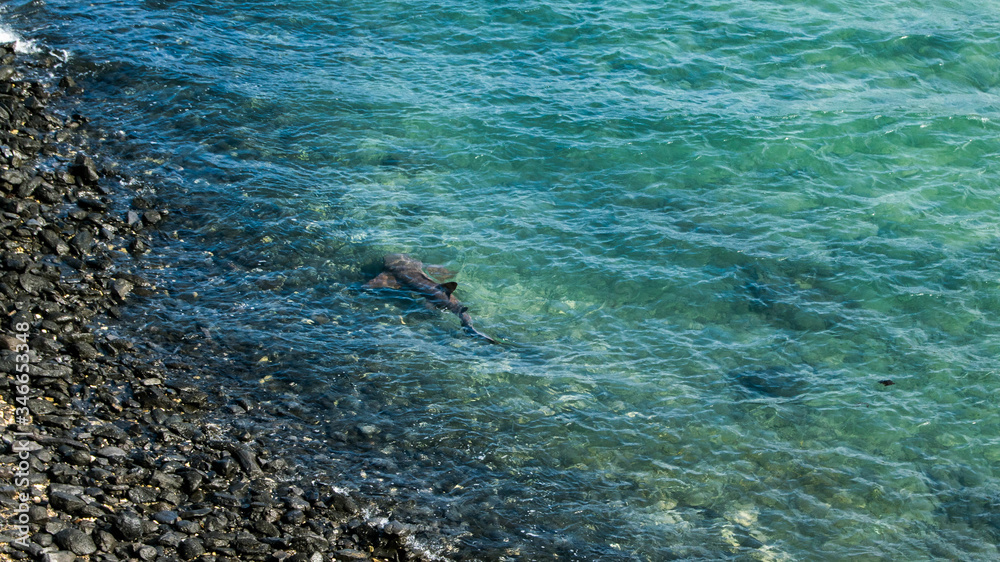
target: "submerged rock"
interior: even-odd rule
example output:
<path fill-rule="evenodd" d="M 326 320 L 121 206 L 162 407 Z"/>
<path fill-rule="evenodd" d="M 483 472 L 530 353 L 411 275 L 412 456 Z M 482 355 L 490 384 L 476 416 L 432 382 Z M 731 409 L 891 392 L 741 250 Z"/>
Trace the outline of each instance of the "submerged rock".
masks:
<path fill-rule="evenodd" d="M 756 394 L 766 396 L 788 398 L 800 396 L 808 390 L 809 382 L 805 372 L 786 367 L 779 366 L 756 369 L 739 370 L 732 373 L 732 377 L 743 388 Z"/>

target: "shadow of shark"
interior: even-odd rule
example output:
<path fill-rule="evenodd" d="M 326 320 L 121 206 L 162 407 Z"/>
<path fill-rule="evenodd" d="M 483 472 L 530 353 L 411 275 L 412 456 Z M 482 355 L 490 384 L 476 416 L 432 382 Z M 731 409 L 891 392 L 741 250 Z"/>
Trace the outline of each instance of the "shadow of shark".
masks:
<path fill-rule="evenodd" d="M 429 304 L 452 313 L 458 316 L 465 331 L 470 334 L 481 338 L 490 343 L 499 344 L 496 340 L 478 330 L 473 326 L 471 317 L 468 313 L 468 307 L 464 306 L 453 294 L 457 286 L 456 282 L 438 283 L 425 274 L 423 263 L 405 254 L 389 254 L 384 257 L 384 267 L 382 272 L 363 286 L 370 289 L 387 288 L 409 290 L 425 298 Z"/>

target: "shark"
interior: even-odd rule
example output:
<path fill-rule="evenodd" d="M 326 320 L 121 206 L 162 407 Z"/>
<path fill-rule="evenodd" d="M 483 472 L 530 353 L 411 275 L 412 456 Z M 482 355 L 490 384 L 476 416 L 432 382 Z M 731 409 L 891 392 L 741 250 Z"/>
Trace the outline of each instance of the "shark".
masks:
<path fill-rule="evenodd" d="M 500 344 L 495 339 L 483 333 L 474 327 L 467 308 L 453 294 L 457 286 L 456 282 L 439 283 L 430 278 L 424 271 L 424 263 L 405 254 L 389 254 L 384 257 L 383 271 L 363 286 L 369 289 L 387 288 L 409 290 L 425 298 L 429 304 L 452 313 L 458 316 L 465 331 L 492 344 Z"/>

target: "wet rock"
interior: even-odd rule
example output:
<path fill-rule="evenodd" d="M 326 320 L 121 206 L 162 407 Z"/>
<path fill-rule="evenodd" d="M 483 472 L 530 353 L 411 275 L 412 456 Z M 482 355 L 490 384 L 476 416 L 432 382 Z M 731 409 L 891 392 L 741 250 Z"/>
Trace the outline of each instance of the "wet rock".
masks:
<path fill-rule="evenodd" d="M 360 508 L 355 500 L 349 496 L 335 491 L 331 496 L 327 503 L 332 508 L 344 514 L 355 515 L 360 513 Z"/>
<path fill-rule="evenodd" d="M 93 160 L 88 156 L 80 152 L 76 157 L 73 165 L 70 166 L 69 171 L 86 185 L 96 184 L 100 177 L 97 167 Z"/>
<path fill-rule="evenodd" d="M 91 430 L 93 435 L 104 437 L 117 442 L 125 441 L 128 437 L 124 430 L 117 426 L 111 423 L 108 423 Z M 124 451 L 121 452 L 124 456 Z"/>
<path fill-rule="evenodd" d="M 40 236 L 46 245 L 59 256 L 65 255 L 69 253 L 70 249 L 69 245 L 55 232 L 49 229 L 41 230 Z"/>
<path fill-rule="evenodd" d="M 238 462 L 245 473 L 252 477 L 260 476 L 263 472 L 257 463 L 256 456 L 250 448 L 244 445 L 238 445 L 234 447 L 232 452 Z"/>
<path fill-rule="evenodd" d="M 90 253 L 95 243 L 93 235 L 87 230 L 82 229 L 70 240 L 69 245 L 81 255 L 86 255 Z"/>
<path fill-rule="evenodd" d="M 235 474 L 238 469 L 238 464 L 230 457 L 224 457 L 217 460 L 212 463 L 212 469 L 225 478 L 230 478 Z"/>
<path fill-rule="evenodd" d="M 0 173 L 0 180 L 13 186 L 19 186 L 27 180 L 26 174 L 22 171 L 16 168 L 14 169 L 7 170 Z"/>
<path fill-rule="evenodd" d="M 123 279 L 116 279 L 112 284 L 112 289 L 114 294 L 120 301 L 124 301 L 134 287 L 132 283 Z"/>
<path fill-rule="evenodd" d="M 233 508 L 242 506 L 242 500 L 236 495 L 228 493 L 214 493 L 210 498 L 212 502 L 222 506 Z"/>
<path fill-rule="evenodd" d="M 285 503 L 288 508 L 294 510 L 308 510 L 310 507 L 310 503 L 304 499 L 299 497 L 292 496 L 285 499 Z"/>
<path fill-rule="evenodd" d="M 353 549 L 339 549 L 334 554 L 334 559 L 339 562 L 364 561 L 370 560 L 370 558 L 363 552 Z"/>
<path fill-rule="evenodd" d="M 80 197 L 77 201 L 77 205 L 82 209 L 90 211 L 95 211 L 101 213 L 108 211 L 108 205 L 99 199 L 88 197 Z"/>
<path fill-rule="evenodd" d="M 148 210 L 143 213 L 143 220 L 146 225 L 151 226 L 155 225 L 161 222 L 163 218 L 161 212 L 154 210 Z"/>
<path fill-rule="evenodd" d="M 24 102 L 24 106 L 29 109 L 36 111 L 44 108 L 44 104 L 41 99 L 35 96 L 28 96 Z"/>
<path fill-rule="evenodd" d="M 77 342 L 69 346 L 74 355 L 83 360 L 88 361 L 93 361 L 100 355 L 96 348 L 92 345 L 86 342 Z"/>
<path fill-rule="evenodd" d="M 147 244 L 141 240 L 137 238 L 131 241 L 128 247 L 129 254 L 135 255 L 140 255 L 148 252 L 149 248 Z"/>
<path fill-rule="evenodd" d="M 40 276 L 25 272 L 19 276 L 19 282 L 22 288 L 30 294 L 37 295 L 44 291 L 54 289 L 54 285 L 46 279 Z"/>
<path fill-rule="evenodd" d="M 37 188 L 43 185 L 43 181 L 41 177 L 36 176 L 18 186 L 17 193 L 18 197 L 24 198 L 32 196 Z"/>

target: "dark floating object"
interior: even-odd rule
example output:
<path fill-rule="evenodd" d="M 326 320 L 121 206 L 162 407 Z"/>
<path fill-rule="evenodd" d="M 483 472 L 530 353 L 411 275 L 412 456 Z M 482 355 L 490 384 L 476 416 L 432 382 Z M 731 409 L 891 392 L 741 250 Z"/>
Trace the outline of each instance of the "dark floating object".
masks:
<path fill-rule="evenodd" d="M 884 380 L 883 380 L 877 381 L 884 386 L 891 386 L 895 384 L 891 379 L 886 379 Z"/>

